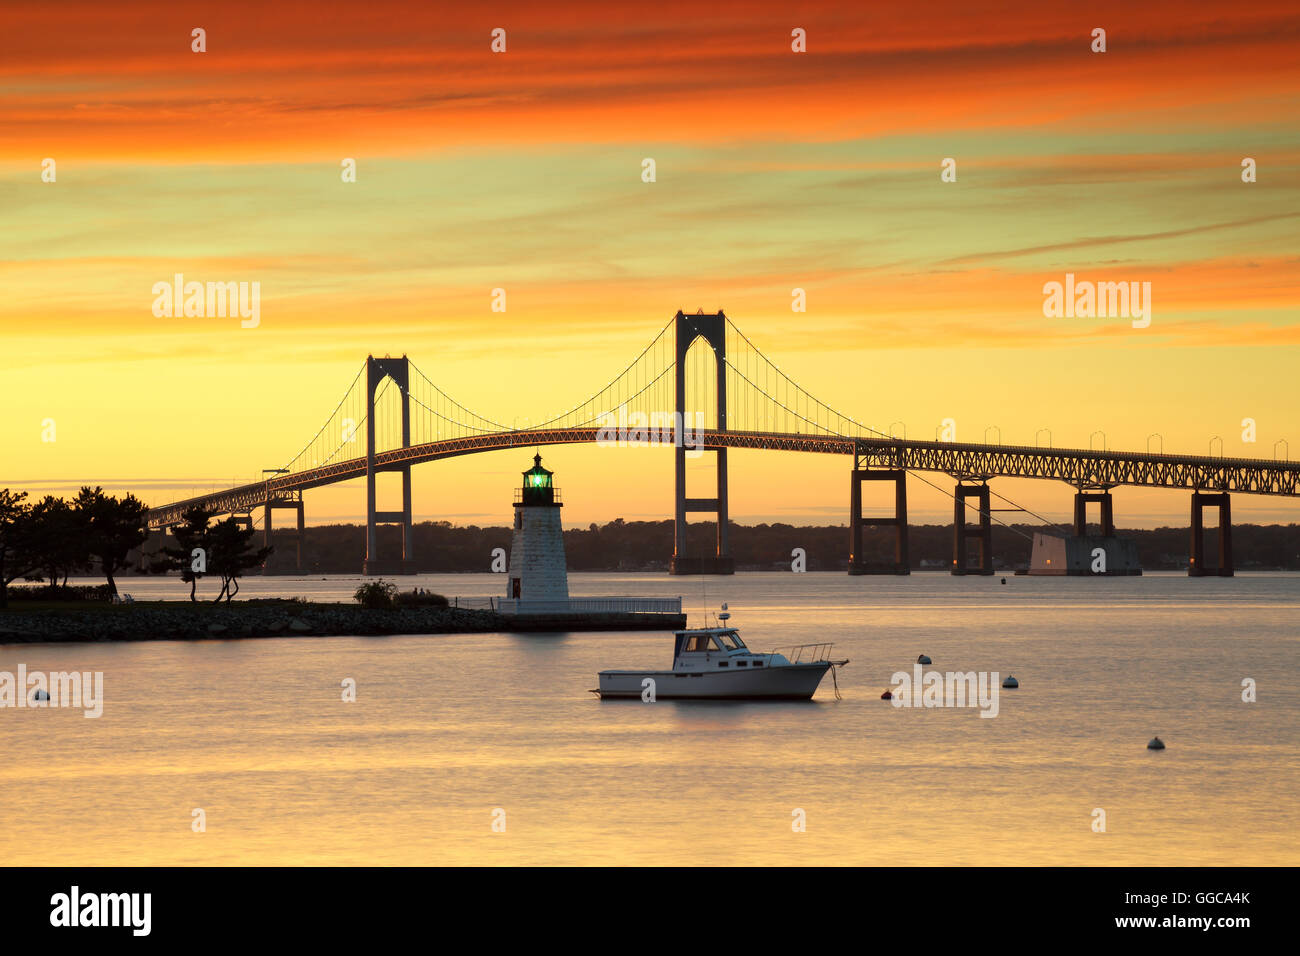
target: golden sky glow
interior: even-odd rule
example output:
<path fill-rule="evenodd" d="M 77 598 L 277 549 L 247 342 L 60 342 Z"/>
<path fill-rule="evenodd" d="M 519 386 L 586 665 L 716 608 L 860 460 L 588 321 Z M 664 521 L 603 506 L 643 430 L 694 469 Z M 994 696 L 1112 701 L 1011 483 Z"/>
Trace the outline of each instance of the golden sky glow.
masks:
<path fill-rule="evenodd" d="M 283 464 L 325 420 L 368 352 L 406 354 L 458 401 L 497 420 L 545 419 L 592 394 L 630 361 L 677 309 L 721 309 L 808 391 L 861 420 L 929 439 L 943 418 L 956 420 L 959 439 L 1031 443 L 1045 426 L 1058 446 L 1086 447 L 1098 429 L 1112 448 L 1143 449 L 1157 432 L 1165 450 L 1201 454 L 1218 435 L 1226 455 L 1271 458 L 1278 439 L 1300 443 L 1295 370 L 1300 367 L 1300 146 L 1295 4 L 1263 1 L 1222 14 L 1177 3 L 1018 4 L 993 14 L 972 5 L 677 4 L 501 4 L 450 13 L 431 4 L 27 4 L 0 12 L 0 395 L 0 485 L 57 490 L 94 480 L 160 503 Z M 567 523 L 670 516 L 672 467 L 666 452 L 567 447 L 546 452 L 565 494 Z M 735 453 L 730 479 L 734 519 L 841 523 L 847 514 L 848 461 L 831 457 Z M 418 518 L 502 524 L 527 454 L 494 453 L 416 469 Z M 1152 283 L 1153 323 L 1140 331 L 1121 318 L 1044 318 L 1042 285 L 1070 272 L 1082 279 Z M 179 272 L 194 280 L 261 282 L 261 325 L 241 330 L 238 319 L 154 317 L 151 287 Z M 1186 494 L 1118 490 L 1120 525 L 1185 524 Z M 348 484 L 308 493 L 308 521 L 354 520 L 365 512 L 362 489 Z M 1056 518 L 1070 508 L 1064 485 L 999 482 L 997 488 Z M 1238 497 L 1236 520 L 1298 520 L 1292 501 Z M 949 500 L 920 485 L 913 520 L 950 520 Z M 791 28 L 807 29 L 808 53 L 790 52 Z M 807 289 L 808 312 L 790 312 L 791 288 Z M 489 51 L 492 28 L 507 29 L 507 53 Z M 207 29 L 207 53 L 190 52 L 192 28 Z M 1242 157 L 1258 162 L 1258 183 L 1241 182 Z M 942 158 L 956 158 L 957 182 L 940 182 Z M 508 311 L 489 311 L 494 287 L 507 289 Z M 1096 26 L 1107 29 L 1107 53 L 1089 50 Z M 357 182 L 341 182 L 342 158 L 357 160 Z M 657 182 L 640 181 L 642 158 L 656 159 Z M 44 158 L 56 160 L 57 182 L 41 182 Z M 1257 421 L 1257 441 L 1242 442 L 1242 419 Z M 56 421 L 57 441 L 41 441 L 44 419 Z"/>

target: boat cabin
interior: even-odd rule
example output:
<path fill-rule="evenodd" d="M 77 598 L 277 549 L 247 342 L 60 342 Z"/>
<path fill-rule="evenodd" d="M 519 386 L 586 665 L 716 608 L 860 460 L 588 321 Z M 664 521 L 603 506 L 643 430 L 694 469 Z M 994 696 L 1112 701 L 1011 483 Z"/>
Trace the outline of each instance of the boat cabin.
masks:
<path fill-rule="evenodd" d="M 759 667 L 766 666 L 770 655 L 754 653 L 748 649 L 734 628 L 719 627 L 687 630 L 675 633 L 674 671 L 693 671 Z"/>

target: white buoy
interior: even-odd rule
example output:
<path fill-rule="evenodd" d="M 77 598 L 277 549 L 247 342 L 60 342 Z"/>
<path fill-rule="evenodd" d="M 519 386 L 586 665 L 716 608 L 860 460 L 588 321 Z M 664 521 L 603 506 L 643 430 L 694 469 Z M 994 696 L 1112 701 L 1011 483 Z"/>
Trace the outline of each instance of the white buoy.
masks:
<path fill-rule="evenodd" d="M 931 658 L 926 655 L 922 654 L 918 656 L 917 663 L 924 665 L 930 665 L 932 662 Z"/>
<path fill-rule="evenodd" d="M 33 699 L 39 701 L 48 701 L 51 697 L 45 689 L 37 689 L 33 695 Z"/>
<path fill-rule="evenodd" d="M 1018 688 L 1019 686 L 1018 680 L 1013 675 L 1008 675 L 1002 683 L 1002 687 L 1010 689 Z"/>
<path fill-rule="evenodd" d="M 1147 743 L 1147 748 L 1153 750 L 1161 750 L 1165 749 L 1165 743 L 1157 736 Z"/>

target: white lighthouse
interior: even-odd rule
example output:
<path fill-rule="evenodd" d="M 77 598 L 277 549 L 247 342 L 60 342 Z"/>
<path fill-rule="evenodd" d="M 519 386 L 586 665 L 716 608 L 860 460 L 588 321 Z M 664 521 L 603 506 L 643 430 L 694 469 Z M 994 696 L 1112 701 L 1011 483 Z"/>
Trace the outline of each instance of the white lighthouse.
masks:
<path fill-rule="evenodd" d="M 519 600 L 521 604 L 535 602 L 568 601 L 569 596 L 558 490 L 553 486 L 553 473 L 541 467 L 541 457 L 538 453 L 534 459 L 534 467 L 523 473 L 523 486 L 516 493 L 513 533 L 509 565 L 508 598 Z"/>

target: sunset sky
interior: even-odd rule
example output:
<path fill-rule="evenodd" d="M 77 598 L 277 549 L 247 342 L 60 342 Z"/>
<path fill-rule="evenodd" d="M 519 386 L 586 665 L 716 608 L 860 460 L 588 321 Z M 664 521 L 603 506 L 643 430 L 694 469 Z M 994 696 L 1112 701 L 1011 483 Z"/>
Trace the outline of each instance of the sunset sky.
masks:
<path fill-rule="evenodd" d="M 328 417 L 368 353 L 406 355 L 460 403 L 499 421 L 550 418 L 598 390 L 642 349 L 677 310 L 725 310 L 740 329 L 811 393 L 861 420 L 931 439 L 941 419 L 955 419 L 959 438 L 1030 444 L 1047 427 L 1056 446 L 1086 447 L 1099 429 L 1110 447 L 1165 450 L 1243 456 L 1300 455 L 1300 69 L 1300 8 L 1279 0 L 1237 5 L 1230 16 L 1187 3 L 830 4 L 793 2 L 608 4 L 227 3 L 5 4 L 0 11 L 0 486 L 65 493 L 88 481 L 159 503 L 251 478 L 288 460 Z M 673 469 L 667 452 L 571 446 L 544 451 L 566 496 L 565 524 L 670 517 Z M 733 520 L 844 523 L 851 465 L 847 458 L 733 452 Z M 503 452 L 423 465 L 414 471 L 416 519 L 503 524 L 529 453 Z M 1044 318 L 1042 285 L 1070 272 L 1082 280 L 1151 282 L 1153 321 L 1143 330 L 1123 318 Z M 244 330 L 236 318 L 154 317 L 152 286 L 178 273 L 189 279 L 261 283 L 260 326 Z M 1117 490 L 1120 526 L 1186 525 L 1188 493 Z M 356 482 L 307 493 L 308 522 L 363 519 L 365 486 Z M 1070 514 L 1068 486 L 999 480 L 994 488 L 1057 520 Z M 1235 496 L 1235 521 L 1300 521 L 1295 500 Z M 920 483 L 913 489 L 913 521 L 950 521 L 950 499 Z M 807 313 L 791 312 L 792 288 L 807 290 Z M 791 52 L 792 29 L 806 29 L 807 53 Z M 1242 183 L 1242 158 L 1256 160 L 1258 182 Z M 943 158 L 956 159 L 957 182 L 940 181 Z M 490 311 L 495 287 L 507 289 L 507 312 Z M 343 158 L 356 159 L 357 182 L 341 181 Z M 193 28 L 206 30 L 206 53 L 191 52 Z M 1106 53 L 1091 52 L 1095 27 L 1106 29 Z M 489 49 L 496 27 L 506 30 L 506 53 Z M 645 157 L 656 160 L 657 182 L 640 179 Z M 56 182 L 42 182 L 43 159 L 56 160 Z M 1256 442 L 1242 441 L 1242 419 L 1255 419 Z M 44 420 L 55 420 L 56 441 L 42 441 Z"/>

